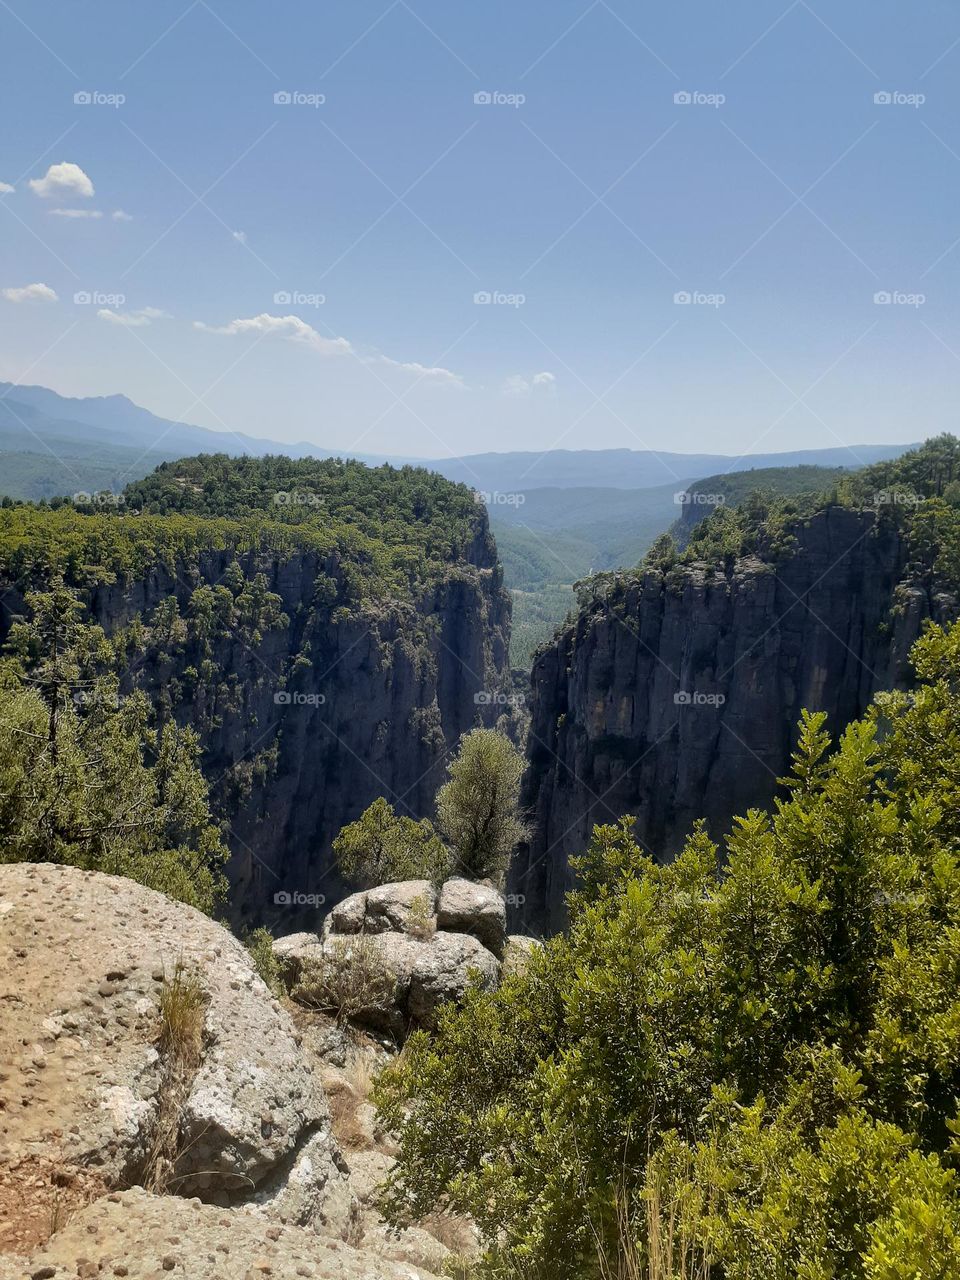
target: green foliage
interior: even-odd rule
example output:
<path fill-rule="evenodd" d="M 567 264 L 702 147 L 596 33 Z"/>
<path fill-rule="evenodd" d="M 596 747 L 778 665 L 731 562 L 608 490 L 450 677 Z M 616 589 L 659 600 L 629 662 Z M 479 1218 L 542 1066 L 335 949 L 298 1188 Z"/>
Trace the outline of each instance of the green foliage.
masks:
<path fill-rule="evenodd" d="M 405 816 L 398 816 L 386 799 L 380 797 L 369 806 L 359 819 L 343 828 L 333 843 L 333 850 L 341 873 L 352 884 L 365 888 L 396 881 L 428 879 L 440 885 L 450 872 L 450 853 L 428 819 L 417 821 Z"/>
<path fill-rule="evenodd" d="M 458 870 L 469 877 L 503 879 L 514 850 L 527 833 L 519 811 L 520 784 L 524 768 L 524 757 L 508 738 L 495 730 L 478 728 L 462 736 L 457 756 L 448 766 L 449 780 L 437 793 L 437 825 L 454 851 Z"/>
<path fill-rule="evenodd" d="M 0 667 L 0 862 L 47 861 L 127 876 L 210 913 L 226 888 L 221 868 L 228 854 L 210 814 L 207 786 L 198 766 L 199 746 L 193 733 L 170 722 L 156 729 L 148 702 L 142 694 L 121 698 L 116 678 L 104 671 L 112 650 L 101 629 L 81 622 L 82 605 L 58 579 L 49 592 L 27 594 L 31 617 L 12 626 L 8 648 L 11 655 Z"/>
<path fill-rule="evenodd" d="M 571 929 L 493 992 L 472 991 L 462 1007 L 444 1010 L 435 1038 L 419 1035 L 378 1084 L 377 1103 L 400 1137 L 400 1157 L 384 1198 L 389 1217 L 398 1222 L 438 1207 L 474 1215 L 485 1237 L 482 1276 L 563 1279 L 694 1274 L 714 1280 L 856 1280 L 957 1279 L 960 1270 L 960 1197 L 954 1164 L 960 1151 L 960 838 L 955 794 L 960 772 L 960 625 L 944 632 L 932 627 L 913 653 L 921 683 L 915 696 L 886 695 L 832 745 L 821 715 L 804 716 L 786 796 L 771 813 L 752 812 L 737 821 L 721 853 L 698 827 L 674 864 L 657 867 L 633 840 L 629 821 L 596 829 L 570 903 Z"/>
<path fill-rule="evenodd" d="M 244 940 L 244 944 L 249 952 L 256 972 L 275 996 L 280 996 L 283 991 L 280 963 L 274 951 L 273 944 L 274 940 L 269 930 L 262 926 L 249 932 Z"/>
<path fill-rule="evenodd" d="M 284 559 L 299 551 L 314 552 L 342 564 L 342 603 L 405 598 L 447 574 L 451 558 L 463 557 L 483 530 L 484 517 L 470 490 L 423 469 L 383 467 L 372 469 L 355 462 L 276 457 L 231 459 L 223 455 L 205 455 L 162 465 L 149 476 L 126 487 L 122 503 L 95 512 L 66 502 L 54 508 L 24 504 L 0 508 L 0 576 L 10 581 L 31 583 L 59 572 L 74 586 L 142 575 L 159 564 L 174 570 L 184 562 L 198 563 L 204 553 L 227 550 L 241 556 L 267 551 Z"/>

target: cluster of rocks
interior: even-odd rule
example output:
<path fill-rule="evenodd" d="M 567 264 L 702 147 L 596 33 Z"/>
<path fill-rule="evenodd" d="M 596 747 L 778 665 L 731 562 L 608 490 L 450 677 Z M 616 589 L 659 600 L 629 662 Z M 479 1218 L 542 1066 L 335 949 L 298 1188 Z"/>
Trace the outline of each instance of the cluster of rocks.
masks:
<path fill-rule="evenodd" d="M 469 1222 L 391 1232 L 376 1212 L 377 1191 L 396 1154 L 368 1099 L 371 1078 L 387 1051 L 334 1019 L 279 1002 L 254 970 L 248 951 L 228 931 L 199 912 L 124 878 L 43 863 L 0 867 L 0 1280 L 179 1275 L 195 1280 L 258 1280 L 262 1277 L 340 1277 L 344 1280 L 428 1280 L 440 1273 L 451 1250 L 439 1238 L 454 1228 L 474 1248 Z M 507 936 L 504 898 L 493 886 L 452 879 L 438 891 L 426 880 L 388 885 L 349 897 L 332 910 L 320 934 L 300 934 L 278 941 L 275 949 L 289 980 L 307 994 L 318 975 L 354 993 L 354 1019 L 397 1041 L 413 1026 L 431 1026 L 442 1003 L 462 996 L 472 980 L 490 988 L 537 943 Z M 199 1052 L 180 1061 L 169 1047 L 177 1032 L 174 993 L 179 975 L 191 975 L 202 995 L 195 1018 L 202 1022 Z M 377 982 L 356 981 L 374 956 Z M 158 1149 L 164 1153 L 164 1178 L 156 1177 Z"/>
<path fill-rule="evenodd" d="M 435 1026 L 438 1009 L 447 1002 L 462 999 L 471 981 L 488 990 L 499 982 L 502 972 L 521 963 L 538 942 L 523 935 L 508 935 L 504 895 L 490 885 L 457 878 L 446 881 L 439 890 L 428 879 L 391 883 L 352 895 L 334 907 L 325 920 L 321 934 L 298 933 L 277 941 L 274 948 L 296 999 L 335 1002 L 341 989 L 352 1021 L 400 1039 L 412 1028 Z M 367 982 L 360 984 L 355 980 L 359 969 L 366 970 Z"/>

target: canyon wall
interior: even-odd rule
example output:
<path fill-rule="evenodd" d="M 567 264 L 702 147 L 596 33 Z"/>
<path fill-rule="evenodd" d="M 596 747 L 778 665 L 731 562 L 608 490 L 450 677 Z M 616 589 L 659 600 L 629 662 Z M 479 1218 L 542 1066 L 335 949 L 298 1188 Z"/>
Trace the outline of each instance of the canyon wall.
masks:
<path fill-rule="evenodd" d="M 593 825 L 635 814 L 637 836 L 659 861 L 677 853 L 696 818 L 704 817 L 714 838 L 722 836 L 733 816 L 770 803 L 789 764 L 801 709 L 824 710 L 834 733 L 862 713 L 874 692 L 909 681 L 908 652 L 926 618 L 950 616 L 954 602 L 905 581 L 907 551 L 899 531 L 873 514 L 834 506 L 819 512 L 796 530 L 797 547 L 774 567 L 752 558 L 712 570 L 695 564 L 625 575 L 604 596 L 587 603 L 534 660 L 525 798 L 533 826 L 530 842 L 514 865 L 512 892 L 523 900 L 518 927 L 554 931 L 564 923 L 564 895 L 571 886 L 568 858 L 584 849 Z"/>

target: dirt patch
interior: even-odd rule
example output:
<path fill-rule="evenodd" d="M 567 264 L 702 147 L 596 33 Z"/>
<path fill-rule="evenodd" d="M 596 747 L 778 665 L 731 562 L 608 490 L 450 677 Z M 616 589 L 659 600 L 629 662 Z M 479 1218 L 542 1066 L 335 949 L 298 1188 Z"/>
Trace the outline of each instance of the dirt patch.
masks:
<path fill-rule="evenodd" d="M 109 1190 L 101 1176 L 92 1171 L 73 1167 L 38 1156 L 27 1156 L 15 1165 L 0 1168 L 0 1253 L 25 1254 L 45 1243 L 53 1233 L 62 1229 L 76 1212 L 106 1194 Z"/>

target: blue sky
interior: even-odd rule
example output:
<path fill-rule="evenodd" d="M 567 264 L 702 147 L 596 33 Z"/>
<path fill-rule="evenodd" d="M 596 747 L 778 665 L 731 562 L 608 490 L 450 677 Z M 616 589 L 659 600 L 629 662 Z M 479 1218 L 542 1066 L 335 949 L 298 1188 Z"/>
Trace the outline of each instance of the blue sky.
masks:
<path fill-rule="evenodd" d="M 623 447 L 740 452 L 917 439 L 955 426 L 960 365 L 960 139 L 956 87 L 960 58 L 960 11 L 945 3 L 686 3 L 646 6 L 592 0 L 454 5 L 433 0 L 359 0 L 335 6 L 188 0 L 152 5 L 5 0 L 0 9 L 3 66 L 0 194 L 0 379 L 42 383 L 72 396 L 122 392 L 164 416 L 332 447 L 430 457 L 494 449 Z"/>

